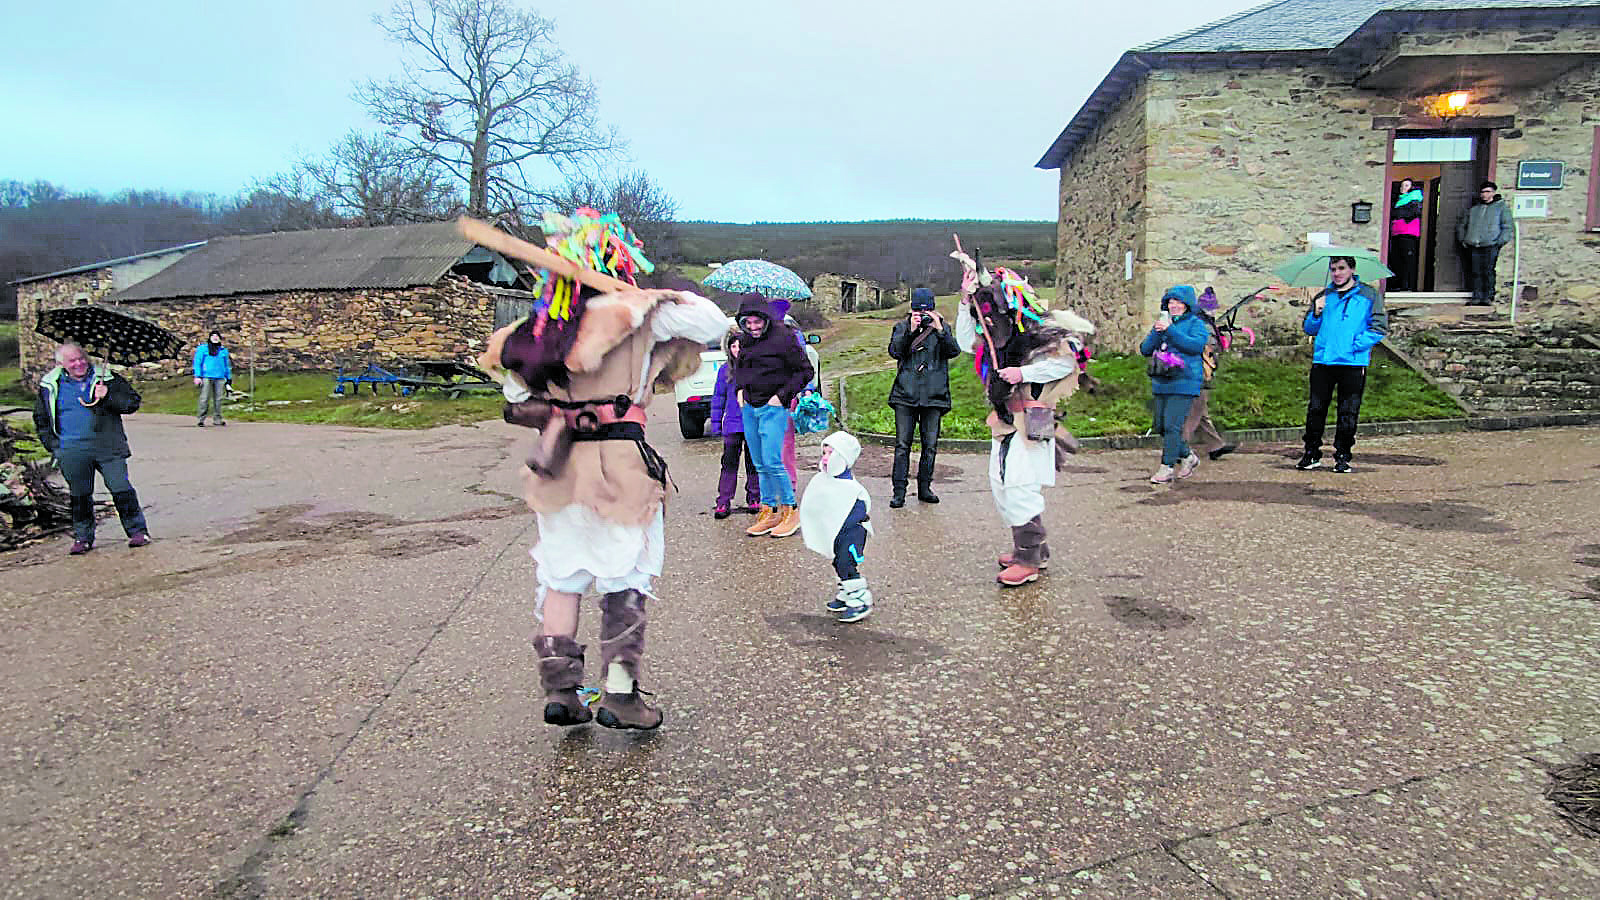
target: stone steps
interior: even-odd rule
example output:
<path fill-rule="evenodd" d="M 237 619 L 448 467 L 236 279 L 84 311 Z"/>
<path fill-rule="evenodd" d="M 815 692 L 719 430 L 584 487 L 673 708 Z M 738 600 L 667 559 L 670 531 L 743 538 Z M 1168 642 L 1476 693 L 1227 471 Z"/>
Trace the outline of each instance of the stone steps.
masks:
<path fill-rule="evenodd" d="M 1586 333 L 1543 326 L 1517 328 L 1498 323 L 1438 328 L 1412 337 L 1406 348 L 1429 378 L 1475 411 L 1505 411 L 1600 410 L 1600 339 Z"/>

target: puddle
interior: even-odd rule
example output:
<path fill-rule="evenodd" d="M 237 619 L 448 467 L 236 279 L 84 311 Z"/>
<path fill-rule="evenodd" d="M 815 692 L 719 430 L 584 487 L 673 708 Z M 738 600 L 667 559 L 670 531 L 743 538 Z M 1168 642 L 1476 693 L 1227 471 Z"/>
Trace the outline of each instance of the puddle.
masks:
<path fill-rule="evenodd" d="M 1484 534 L 1506 534 L 1514 529 L 1492 519 L 1491 510 L 1453 500 L 1417 501 L 1361 501 L 1345 499 L 1342 491 L 1275 482 L 1189 482 L 1174 490 L 1150 494 L 1136 502 L 1149 506 L 1170 506 L 1185 502 L 1218 501 L 1292 506 L 1313 510 L 1320 514 L 1341 513 L 1364 516 L 1380 522 L 1405 526 L 1421 531 Z M 1119 489 L 1127 493 L 1148 493 L 1146 485 L 1129 485 Z"/>
<path fill-rule="evenodd" d="M 1105 605 L 1114 620 L 1126 626 L 1143 630 L 1173 630 L 1191 625 L 1197 620 L 1194 615 L 1157 600 L 1119 595 L 1111 595 L 1105 599 Z"/>
<path fill-rule="evenodd" d="M 948 658 L 949 651 L 939 644 L 878 629 L 860 624 L 845 624 L 823 614 L 793 614 L 765 616 L 768 625 L 790 645 L 810 652 L 817 665 L 843 670 L 842 674 L 865 675 L 902 672 L 926 661 Z"/>
<path fill-rule="evenodd" d="M 1363 452 L 1358 449 L 1353 453 L 1352 464 L 1358 466 L 1364 464 L 1376 466 L 1422 466 L 1427 467 L 1448 465 L 1444 458 L 1432 456 L 1397 453 Z M 1256 453 L 1277 456 L 1296 461 L 1304 451 L 1300 445 L 1288 448 L 1276 448 L 1246 449 L 1239 452 Z M 1324 465 L 1331 465 L 1331 452 L 1324 450 Z"/>

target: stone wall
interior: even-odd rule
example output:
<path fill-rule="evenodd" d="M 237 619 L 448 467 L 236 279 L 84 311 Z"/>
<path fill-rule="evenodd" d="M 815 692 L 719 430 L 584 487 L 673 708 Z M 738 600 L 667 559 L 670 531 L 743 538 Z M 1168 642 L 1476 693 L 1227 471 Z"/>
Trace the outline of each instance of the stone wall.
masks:
<path fill-rule="evenodd" d="M 1543 324 L 1513 329 L 1457 327 L 1431 330 L 1411 335 L 1404 347 L 1437 384 L 1477 411 L 1527 411 L 1600 409 L 1600 339 L 1585 331 L 1555 324 Z"/>
<path fill-rule="evenodd" d="M 52 357 L 57 343 L 33 332 L 40 310 L 99 302 L 116 288 L 112 269 L 105 268 L 26 283 L 17 286 L 19 335 L 19 362 L 25 385 L 33 386 L 39 377 L 56 365 Z"/>
<path fill-rule="evenodd" d="M 1139 309 L 1145 283 L 1145 209 L 1146 175 L 1149 164 L 1146 131 L 1147 83 L 1141 83 L 1072 154 L 1060 172 L 1056 283 L 1060 300 L 1097 324 L 1100 343 L 1118 349 L 1130 349 L 1141 339 L 1147 325 Z M 1125 254 L 1131 250 L 1134 256 L 1133 280 L 1126 279 Z"/>
<path fill-rule="evenodd" d="M 336 367 L 419 359 L 467 360 L 479 353 L 494 324 L 495 292 L 459 276 L 448 276 L 436 285 L 401 289 L 358 289 L 342 291 L 293 292 L 133 302 L 125 308 L 184 336 L 187 353 L 213 329 L 222 331 L 238 370 L 250 365 L 252 352 L 257 371 L 330 370 Z M 71 304 L 84 287 L 58 285 L 64 278 L 20 286 L 19 301 L 35 309 Z M 24 377 L 35 379 L 52 365 L 53 344 L 42 341 L 23 356 Z M 187 359 L 138 366 L 140 377 L 163 377 L 190 372 Z"/>
<path fill-rule="evenodd" d="M 1304 249 L 1308 232 L 1329 232 L 1335 244 L 1379 248 L 1388 131 L 1373 129 L 1374 116 L 1437 116 L 1439 98 L 1356 89 L 1349 73 L 1319 66 L 1282 65 L 1260 69 L 1215 70 L 1172 67 L 1154 70 L 1062 167 L 1059 265 L 1064 297 L 1076 291 L 1103 327 L 1107 343 L 1128 350 L 1156 313 L 1162 291 L 1171 284 L 1212 285 L 1223 303 L 1273 281 L 1270 268 Z M 1600 63 L 1588 63 L 1542 85 L 1520 90 L 1477 88 L 1459 127 L 1472 128 L 1471 117 L 1515 116 L 1515 128 L 1500 130 L 1494 179 L 1510 197 L 1519 160 L 1560 159 L 1567 163 L 1564 189 L 1549 193 L 1553 216 L 1544 220 L 1521 220 L 1522 284 L 1536 288 L 1537 299 L 1518 305 L 1519 321 L 1592 322 L 1600 318 L 1600 235 L 1583 231 L 1595 125 L 1600 124 Z M 1491 32 L 1425 32 L 1404 37 L 1400 52 L 1575 52 L 1594 49 L 1600 38 L 1592 32 L 1495 30 Z M 1296 289 L 1253 304 L 1242 320 L 1273 341 L 1295 334 L 1310 292 Z M 1510 307 L 1513 267 L 1510 247 L 1497 270 L 1501 316 Z M 1361 200 L 1376 204 L 1370 224 L 1352 225 L 1350 203 Z M 1135 279 L 1123 283 L 1122 251 L 1135 249 Z"/>
<path fill-rule="evenodd" d="M 843 286 L 846 282 L 854 284 L 856 298 L 853 312 L 892 307 L 909 299 L 908 291 L 896 285 L 887 284 L 857 276 L 824 273 L 816 276 L 811 285 L 813 296 L 809 302 L 813 308 L 825 314 L 842 312 Z"/>

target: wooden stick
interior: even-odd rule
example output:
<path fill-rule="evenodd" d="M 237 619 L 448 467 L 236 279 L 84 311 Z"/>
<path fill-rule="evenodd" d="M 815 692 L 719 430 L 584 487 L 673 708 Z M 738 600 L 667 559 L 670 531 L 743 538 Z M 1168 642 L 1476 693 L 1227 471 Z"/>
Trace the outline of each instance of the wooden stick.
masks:
<path fill-rule="evenodd" d="M 551 251 L 505 233 L 482 221 L 463 216 L 457 222 L 457 230 L 465 238 L 502 254 L 577 280 L 603 292 L 635 291 L 640 289 L 624 281 L 582 266 Z"/>

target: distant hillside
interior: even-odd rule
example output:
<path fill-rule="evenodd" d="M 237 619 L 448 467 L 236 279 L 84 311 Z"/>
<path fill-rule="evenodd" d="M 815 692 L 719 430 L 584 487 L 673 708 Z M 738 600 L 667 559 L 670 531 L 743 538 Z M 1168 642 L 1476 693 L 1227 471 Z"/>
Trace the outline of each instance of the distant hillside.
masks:
<path fill-rule="evenodd" d="M 889 221 L 737 224 L 705 222 L 676 222 L 676 255 L 685 263 L 702 265 L 742 258 L 763 258 L 788 266 L 808 280 L 823 271 L 858 275 L 892 283 L 925 284 L 944 293 L 952 292 L 959 283 L 959 266 L 947 256 L 953 248 L 951 234 L 959 234 L 966 250 L 980 249 L 986 259 L 1027 260 L 1030 276 L 1053 280 L 1057 226 L 1054 222 L 893 220 Z"/>

